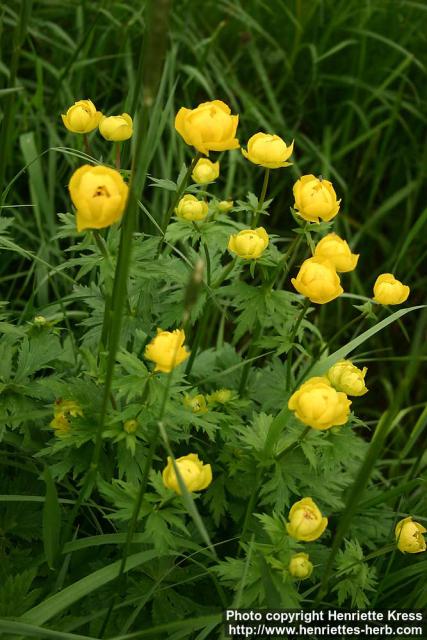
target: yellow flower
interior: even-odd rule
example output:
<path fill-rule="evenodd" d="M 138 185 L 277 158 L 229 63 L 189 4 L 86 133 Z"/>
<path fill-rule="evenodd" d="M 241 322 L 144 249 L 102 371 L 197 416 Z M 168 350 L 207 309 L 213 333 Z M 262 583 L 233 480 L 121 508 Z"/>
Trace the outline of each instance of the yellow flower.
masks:
<path fill-rule="evenodd" d="M 201 158 L 196 164 L 193 170 L 191 177 L 194 182 L 200 184 L 206 184 L 214 181 L 219 177 L 220 166 L 219 162 L 212 162 L 207 158 Z"/>
<path fill-rule="evenodd" d="M 208 156 L 210 151 L 221 151 L 235 149 L 239 148 L 239 141 L 235 138 L 238 122 L 238 115 L 231 115 L 231 110 L 225 103 L 219 100 L 199 104 L 197 108 L 193 109 L 189 109 L 182 107 L 178 112 L 175 119 L 175 127 L 177 131 L 188 145 L 194 146 L 199 152 Z"/>
<path fill-rule="evenodd" d="M 205 201 L 199 200 L 194 196 L 190 194 L 185 194 L 180 200 L 175 210 L 176 215 L 180 218 L 189 221 L 201 221 L 208 215 L 208 205 Z"/>
<path fill-rule="evenodd" d="M 240 257 L 246 259 L 256 259 L 260 257 L 269 244 L 269 237 L 266 231 L 262 226 L 256 229 L 248 229 L 240 231 L 238 234 L 230 236 L 228 247 L 229 251 L 235 253 Z"/>
<path fill-rule="evenodd" d="M 99 123 L 99 131 L 104 138 L 109 141 L 120 142 L 131 138 L 133 131 L 133 122 L 131 116 L 124 112 L 122 115 L 116 116 L 102 116 Z"/>
<path fill-rule="evenodd" d="M 348 360 L 340 360 L 330 368 L 326 375 L 332 385 L 339 391 L 351 396 L 361 396 L 367 393 L 368 389 L 365 385 L 365 378 L 367 370 L 367 367 L 360 369 L 354 365 Z"/>
<path fill-rule="evenodd" d="M 139 425 L 137 420 L 133 419 L 129 419 L 124 422 L 123 427 L 124 431 L 129 434 L 134 434 L 137 430 Z"/>
<path fill-rule="evenodd" d="M 184 398 L 184 405 L 190 409 L 191 409 L 193 413 L 202 414 L 207 412 L 208 410 L 205 397 L 201 394 L 196 394 L 198 395 L 192 397 L 187 395 Z"/>
<path fill-rule="evenodd" d="M 341 200 L 337 200 L 335 191 L 330 181 L 324 179 L 320 179 L 311 174 L 302 176 L 294 185 L 293 190 L 295 201 L 294 207 L 303 218 L 310 222 L 319 222 L 319 218 L 325 221 L 329 221 L 336 216 L 339 210 Z"/>
<path fill-rule="evenodd" d="M 287 530 L 289 535 L 295 539 L 301 541 L 311 542 L 319 538 L 323 533 L 328 523 L 328 519 L 324 517 L 311 497 L 306 497 L 293 504 L 289 514 L 289 521 L 286 525 Z"/>
<path fill-rule="evenodd" d="M 280 136 L 264 133 L 257 133 L 250 138 L 247 145 L 247 151 L 242 148 L 242 155 L 253 163 L 271 169 L 275 169 L 288 166 L 293 163 L 286 162 L 293 152 L 293 142 L 288 147 Z"/>
<path fill-rule="evenodd" d="M 340 284 L 340 279 L 331 261 L 322 258 L 312 257 L 304 261 L 296 277 L 291 279 L 292 284 L 297 291 L 308 298 L 314 303 L 321 304 L 328 303 L 343 293 L 343 290 Z"/>
<path fill-rule="evenodd" d="M 296 417 L 305 424 L 317 430 L 326 430 L 334 426 L 342 425 L 347 422 L 350 410 L 351 401 L 347 398 L 346 394 L 335 390 L 327 379 L 323 377 L 314 377 L 303 383 L 293 394 L 288 401 L 288 408 L 295 413 Z"/>
<path fill-rule="evenodd" d="M 335 268 L 338 272 L 349 272 L 355 269 L 359 258 L 359 254 L 352 254 L 347 242 L 334 233 L 331 233 L 321 239 L 315 248 L 314 256 L 320 258 L 329 259 L 333 264 Z"/>
<path fill-rule="evenodd" d="M 305 553 L 299 553 L 293 555 L 290 560 L 289 567 L 289 571 L 292 576 L 302 580 L 308 578 L 311 574 L 313 570 L 313 565 L 309 559 L 309 555 Z"/>
<path fill-rule="evenodd" d="M 128 194 L 128 187 L 118 171 L 104 166 L 83 165 L 75 171 L 70 180 L 69 187 L 71 198 L 76 209 L 77 230 L 81 231 L 88 228 L 93 229 L 98 229 L 107 227 L 121 219 L 125 208 Z"/>
<path fill-rule="evenodd" d="M 49 426 L 55 431 L 55 435 L 59 437 L 63 437 L 69 434 L 71 427 L 69 418 L 82 417 L 83 413 L 82 409 L 79 403 L 73 400 L 64 400 L 60 399 L 55 402 L 54 407 L 54 417 Z"/>
<path fill-rule="evenodd" d="M 157 329 L 157 335 L 146 347 L 144 354 L 147 359 L 153 361 L 156 365 L 154 371 L 158 371 L 168 373 L 183 362 L 189 357 L 190 353 L 184 345 L 185 339 L 185 334 L 183 329 L 176 329 L 171 332 Z"/>
<path fill-rule="evenodd" d="M 221 213 L 227 213 L 233 208 L 234 204 L 234 202 L 230 200 L 223 200 L 218 203 L 218 208 Z"/>
<path fill-rule="evenodd" d="M 191 453 L 177 459 L 176 464 L 182 479 L 188 491 L 191 492 L 200 491 L 208 487 L 212 481 L 212 472 L 210 464 L 204 464 L 199 458 L 197 454 Z M 168 456 L 168 463 L 162 473 L 164 486 L 174 491 L 178 494 L 181 494 L 179 483 L 173 465 L 172 459 Z"/>
<path fill-rule="evenodd" d="M 67 110 L 66 114 L 61 115 L 64 124 L 67 129 L 75 133 L 87 133 L 93 130 L 97 127 L 102 116 L 101 112 L 97 111 L 95 106 L 91 100 L 79 100 Z"/>
<path fill-rule="evenodd" d="M 393 305 L 400 304 L 406 301 L 410 292 L 409 286 L 403 284 L 390 273 L 384 273 L 377 278 L 373 288 L 374 294 L 374 301 L 379 304 L 388 305 Z"/>
<path fill-rule="evenodd" d="M 207 396 L 209 403 L 213 403 L 224 404 L 228 403 L 233 397 L 233 392 L 229 389 L 222 388 L 218 390 Z"/>
<path fill-rule="evenodd" d="M 404 553 L 419 553 L 426 550 L 426 542 L 422 534 L 426 533 L 427 529 L 422 525 L 412 520 L 412 517 L 407 517 L 398 522 L 395 529 L 396 542 L 399 550 Z"/>

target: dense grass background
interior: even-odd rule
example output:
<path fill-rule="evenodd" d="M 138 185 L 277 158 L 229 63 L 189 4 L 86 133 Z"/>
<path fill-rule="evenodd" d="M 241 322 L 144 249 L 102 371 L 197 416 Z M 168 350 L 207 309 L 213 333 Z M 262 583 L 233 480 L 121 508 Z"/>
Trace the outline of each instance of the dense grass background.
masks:
<path fill-rule="evenodd" d="M 190 152 L 175 133 L 172 121 L 177 108 L 216 98 L 225 100 L 240 117 L 239 138 L 243 144 L 258 129 L 279 134 L 288 142 L 295 139 L 294 165 L 288 170 L 272 173 L 271 194 L 274 199 L 268 226 L 282 236 L 291 235 L 292 182 L 302 173 L 320 174 L 332 180 L 343 201 L 336 228 L 361 255 L 358 270 L 350 276 L 347 288 L 355 296 L 370 296 L 374 280 L 380 272 L 391 271 L 411 287 L 411 304 L 425 304 L 427 275 L 426 141 L 427 65 L 426 59 L 427 7 L 422 1 L 402 0 L 304 0 L 184 0 L 173 2 L 157 0 L 144 62 L 145 99 L 155 98 L 166 57 L 167 62 L 166 94 L 172 97 L 166 111 L 167 123 L 150 167 L 151 177 L 175 179 L 184 161 L 190 160 Z M 15 217 L 9 236 L 1 236 L 0 287 L 5 319 L 22 324 L 52 310 L 57 300 L 71 292 L 71 283 L 51 270 L 61 268 L 69 240 L 55 238 L 60 225 L 57 214 L 71 210 L 66 187 L 71 170 L 81 163 L 74 150 L 83 141 L 64 130 L 59 115 L 77 99 L 91 98 L 103 112 L 134 112 L 140 93 L 138 58 L 145 36 L 146 16 L 144 2 L 65 2 L 24 0 L 5 4 L 0 8 L 2 21 L 0 172 L 3 214 Z M 397 491 L 425 471 L 426 461 L 422 457 L 427 425 L 425 381 L 427 370 L 426 311 L 410 314 L 370 340 L 362 361 L 368 364 L 370 384 L 376 391 L 366 397 L 366 414 L 373 425 L 395 399 L 396 388 L 406 380 L 393 416 L 392 432 L 381 452 L 381 482 Z M 248 190 L 259 192 L 263 176 L 236 151 L 224 156 L 220 180 L 211 189 L 217 196 L 242 198 Z M 419 606 L 426 602 L 426 586 L 421 577 L 404 571 L 384 586 L 384 592 L 404 605 Z M 170 193 L 153 187 L 148 179 L 141 198 L 153 218 L 160 222 L 169 202 Z M 325 306 L 314 319 L 325 338 L 332 338 L 338 329 Z M 340 324 L 344 325 L 358 314 L 346 298 L 339 303 Z M 111 151 L 96 134 L 90 138 L 96 158 Z M 148 217 L 138 216 L 137 228 L 151 235 L 157 230 Z M 79 316 L 80 306 L 73 300 L 67 307 L 70 318 Z M 343 343 L 361 330 L 357 322 L 340 339 Z M 404 584 L 411 578 L 415 595 L 404 599 Z M 396 463 L 403 449 L 407 458 Z"/>

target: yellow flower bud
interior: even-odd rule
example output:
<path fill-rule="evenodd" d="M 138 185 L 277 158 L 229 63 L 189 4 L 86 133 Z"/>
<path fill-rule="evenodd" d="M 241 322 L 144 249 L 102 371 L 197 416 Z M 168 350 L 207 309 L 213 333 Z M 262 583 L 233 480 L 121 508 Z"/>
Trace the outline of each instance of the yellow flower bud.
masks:
<path fill-rule="evenodd" d="M 425 551 L 427 547 L 426 542 L 422 534 L 426 533 L 427 529 L 422 525 L 412 520 L 412 517 L 407 517 L 398 522 L 395 529 L 396 542 L 399 550 L 404 553 L 419 553 Z"/>
<path fill-rule="evenodd" d="M 374 301 L 379 304 L 388 305 L 396 305 L 405 302 L 409 296 L 410 290 L 409 286 L 403 284 L 390 273 L 384 273 L 377 278 L 373 288 L 374 296 Z"/>
<path fill-rule="evenodd" d="M 35 325 L 40 326 L 44 326 L 46 325 L 48 321 L 47 321 L 46 317 L 45 317 L 41 315 L 38 315 L 34 317 L 33 321 Z"/>
<path fill-rule="evenodd" d="M 193 413 L 202 414 L 207 412 L 208 410 L 205 397 L 201 394 L 196 394 L 198 395 L 192 397 L 187 395 L 184 398 L 184 405 L 190 409 L 191 409 Z"/>
<path fill-rule="evenodd" d="M 221 213 L 227 213 L 232 209 L 234 205 L 234 201 L 225 200 L 224 201 L 220 201 L 218 204 L 218 208 Z"/>
<path fill-rule="evenodd" d="M 137 430 L 139 425 L 137 420 L 133 419 L 129 419 L 131 420 L 126 420 L 123 425 L 123 428 L 126 433 L 131 434 L 135 433 Z"/>
<path fill-rule="evenodd" d="M 311 574 L 313 570 L 313 565 L 309 559 L 309 555 L 305 553 L 299 553 L 292 556 L 289 565 L 289 571 L 292 576 L 301 580 L 308 578 Z"/>
<path fill-rule="evenodd" d="M 119 142 L 129 139 L 133 133 L 133 122 L 131 116 L 124 112 L 122 115 L 116 116 L 102 116 L 99 123 L 99 130 L 102 136 L 108 141 Z"/>
<path fill-rule="evenodd" d="M 50 423 L 50 427 L 54 430 L 56 436 L 60 438 L 67 436 L 71 430 L 71 426 L 69 420 L 63 415 L 56 415 Z"/>
<path fill-rule="evenodd" d="M 331 233 L 321 239 L 315 248 L 314 256 L 320 258 L 329 259 L 333 264 L 335 268 L 338 272 L 349 272 L 355 269 L 359 258 L 359 254 L 352 254 L 347 242 L 334 233 Z"/>
<path fill-rule="evenodd" d="M 180 218 L 189 221 L 201 221 L 208 215 L 208 205 L 205 201 L 199 200 L 194 196 L 190 194 L 185 194 L 180 200 L 175 210 L 176 215 Z"/>
<path fill-rule="evenodd" d="M 320 179 L 311 174 L 302 176 L 294 185 L 293 190 L 295 201 L 294 207 L 298 212 L 301 217 L 310 222 L 319 222 L 319 218 L 324 221 L 329 221 L 336 216 L 339 210 L 341 200 L 337 200 L 335 191 L 330 181 L 324 179 Z"/>
<path fill-rule="evenodd" d="M 292 284 L 297 291 L 308 298 L 312 303 L 323 304 L 328 303 L 343 293 L 339 277 L 332 262 L 322 258 L 312 257 L 304 261 L 296 277 L 291 279 Z"/>
<path fill-rule="evenodd" d="M 82 409 L 79 403 L 73 400 L 68 400 L 58 399 L 54 405 L 54 417 L 49 426 L 55 431 L 55 435 L 61 438 L 67 436 L 71 430 L 71 426 L 69 418 L 82 417 L 83 413 Z"/>
<path fill-rule="evenodd" d="M 80 100 L 68 109 L 65 115 L 61 115 L 65 127 L 71 132 L 84 134 L 93 130 L 97 127 L 102 116 L 101 112 L 97 111 L 95 106 L 91 100 Z"/>
<path fill-rule="evenodd" d="M 189 357 L 190 353 L 184 345 L 185 337 L 184 329 L 176 329 L 171 332 L 157 329 L 157 335 L 146 347 L 144 357 L 156 363 L 154 371 L 158 371 L 168 373 L 183 362 Z"/>
<path fill-rule="evenodd" d="M 207 158 L 201 158 L 196 164 L 191 175 L 192 179 L 195 183 L 202 184 L 206 184 L 214 181 L 219 177 L 220 166 L 219 162 L 212 162 Z"/>
<path fill-rule="evenodd" d="M 175 119 L 175 127 L 177 131 L 188 145 L 194 146 L 199 152 L 208 156 L 210 151 L 221 151 L 239 148 L 239 141 L 235 138 L 238 122 L 238 115 L 231 115 L 231 110 L 225 103 L 219 100 L 215 100 L 199 104 L 197 108 L 193 109 L 189 109 L 182 107 L 178 112 Z"/>
<path fill-rule="evenodd" d="M 211 403 L 226 404 L 231 400 L 233 396 L 233 392 L 229 389 L 222 388 L 214 392 L 208 396 L 208 402 Z"/>
<path fill-rule="evenodd" d="M 201 491 L 209 486 L 212 481 L 212 472 L 210 464 L 204 464 L 199 458 L 197 454 L 191 453 L 177 459 L 176 464 L 183 481 L 189 492 Z M 182 494 L 180 488 L 173 464 L 172 459 L 168 456 L 168 463 L 162 473 L 163 482 L 165 487 L 174 491 L 178 494 Z"/>
<path fill-rule="evenodd" d="M 271 169 L 275 169 L 288 166 L 293 163 L 286 162 L 293 152 L 293 142 L 288 147 L 280 136 L 260 132 L 252 136 L 249 140 L 247 146 L 247 151 L 242 148 L 242 155 L 253 163 Z"/>
<path fill-rule="evenodd" d="M 289 535 L 295 539 L 301 541 L 311 542 L 319 538 L 323 533 L 328 523 L 328 519 L 324 517 L 311 497 L 305 497 L 293 505 L 289 513 L 289 521 L 286 525 L 287 530 Z"/>
<path fill-rule="evenodd" d="M 305 424 L 317 430 L 326 430 L 334 426 L 342 425 L 346 423 L 349 415 L 351 402 L 347 397 L 345 393 L 336 391 L 325 377 L 314 377 L 303 383 L 293 394 L 288 401 L 288 408 L 295 413 L 296 417 Z"/>
<path fill-rule="evenodd" d="M 354 365 L 348 360 L 340 360 L 330 368 L 327 373 L 327 377 L 332 385 L 339 391 L 351 396 L 361 396 L 369 392 L 365 385 L 365 378 L 367 370 L 367 367 L 360 369 Z"/>
<path fill-rule="evenodd" d="M 248 229 L 240 231 L 239 233 L 230 237 L 228 245 L 229 251 L 235 253 L 240 257 L 246 259 L 256 259 L 260 257 L 269 244 L 269 237 L 266 231 L 262 226 L 256 229 Z"/>
<path fill-rule="evenodd" d="M 104 166 L 83 165 L 75 171 L 70 180 L 69 187 L 71 198 L 76 209 L 77 230 L 81 231 L 87 228 L 98 229 L 107 227 L 121 219 L 125 208 L 128 194 L 128 187 L 118 171 Z"/>

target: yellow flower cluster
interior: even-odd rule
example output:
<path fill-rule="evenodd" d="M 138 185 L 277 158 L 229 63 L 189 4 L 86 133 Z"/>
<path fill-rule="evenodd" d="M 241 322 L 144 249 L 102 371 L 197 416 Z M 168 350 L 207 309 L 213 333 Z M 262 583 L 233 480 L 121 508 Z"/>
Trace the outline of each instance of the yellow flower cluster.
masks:
<path fill-rule="evenodd" d="M 133 124 L 131 116 L 126 113 L 116 116 L 105 117 L 95 106 L 91 100 L 79 100 L 67 110 L 66 114 L 62 114 L 62 121 L 66 128 L 73 133 L 86 134 L 98 127 L 101 134 L 106 140 L 111 141 L 120 142 L 128 139 L 132 136 L 133 130 Z"/>
<path fill-rule="evenodd" d="M 59 437 L 64 437 L 68 435 L 71 429 L 70 418 L 82 417 L 83 413 L 82 409 L 78 402 L 71 400 L 66 400 L 60 399 L 55 402 L 54 407 L 54 417 L 50 423 L 50 427 L 55 430 L 55 434 Z"/>

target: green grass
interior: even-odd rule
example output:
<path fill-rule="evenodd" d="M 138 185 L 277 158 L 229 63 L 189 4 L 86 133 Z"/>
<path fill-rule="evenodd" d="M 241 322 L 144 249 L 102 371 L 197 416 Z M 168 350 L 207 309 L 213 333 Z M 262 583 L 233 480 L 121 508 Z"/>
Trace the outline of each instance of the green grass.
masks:
<path fill-rule="evenodd" d="M 0 9 L 3 50 L 0 65 L 0 248 L 1 330 L 0 355 L 0 634 L 9 637 L 202 639 L 220 637 L 221 610 L 233 601 L 236 606 L 355 606 L 364 593 L 368 607 L 423 608 L 427 603 L 424 556 L 403 555 L 394 548 L 393 525 L 408 514 L 427 526 L 426 479 L 426 233 L 426 5 L 415 0 L 247 0 L 183 0 L 140 3 L 25 1 L 5 3 Z M 263 283 L 275 273 L 273 266 L 256 267 L 253 279 L 241 262 L 229 269 L 224 247 L 235 222 L 219 221 L 217 238 L 206 231 L 200 246 L 172 223 L 164 237 L 164 225 L 173 209 L 176 187 L 194 156 L 172 126 L 177 109 L 220 98 L 240 115 L 238 136 L 242 145 L 258 130 L 276 133 L 296 145 L 291 168 L 271 171 L 267 195 L 273 201 L 261 222 L 276 239 L 282 256 L 294 238 L 292 184 L 301 174 L 311 173 L 331 179 L 343 204 L 333 226 L 360 256 L 357 270 L 344 276 L 346 295 L 329 305 L 312 305 L 298 329 L 299 300 L 279 301 L 280 292 L 291 290 L 289 277 L 276 279 L 270 299 Z M 66 131 L 59 117 L 76 99 L 91 98 L 102 111 L 134 115 L 136 134 L 123 148 L 122 164 L 131 180 L 131 195 L 122 228 L 100 232 L 110 259 L 106 260 L 91 233 L 77 235 L 72 214 L 67 186 L 72 170 L 89 160 L 81 138 Z M 368 395 L 353 402 L 358 417 L 349 429 L 321 435 L 292 422 L 286 403 L 293 385 L 307 375 L 321 375 L 335 360 L 351 354 L 360 365 L 368 364 Z M 316 566 L 311 582 L 291 583 L 273 563 L 296 549 L 282 531 L 290 503 L 316 489 L 331 522 L 324 540 L 309 547 Z M 186 374 L 180 369 L 170 376 L 150 377 L 142 352 L 158 326 L 170 328 L 183 324 L 194 353 Z M 181 500 L 165 492 L 159 475 L 168 454 L 176 458 L 194 450 L 214 467 L 214 485 L 196 500 L 186 492 Z M 243 201 L 248 191 L 260 195 L 265 174 L 235 151 L 220 154 L 221 178 L 206 189 L 206 195 Z M 390 271 L 412 288 L 408 309 L 377 309 L 378 316 L 356 319 L 378 274 Z M 80 400 L 88 422 L 79 425 L 72 447 L 53 439 L 49 427 L 54 399 L 65 395 Z M 182 392 L 210 393 L 224 385 L 235 391 L 231 405 L 195 419 L 182 409 Z M 119 437 L 122 422 L 138 414 L 141 423 L 134 456 Z M 89 136 L 94 161 L 114 165 L 114 149 L 96 133 Z M 209 255 L 212 278 L 195 286 L 194 267 Z M 280 350 L 278 323 L 284 308 L 281 337 L 297 333 L 292 355 Z M 291 275 L 310 252 L 303 240 L 292 258 Z M 237 223 L 249 224 L 250 212 L 229 215 Z M 46 316 L 48 326 L 36 328 L 34 316 Z M 375 583 L 374 591 L 364 582 L 364 570 Z M 362 556 L 350 545 L 361 544 Z"/>

